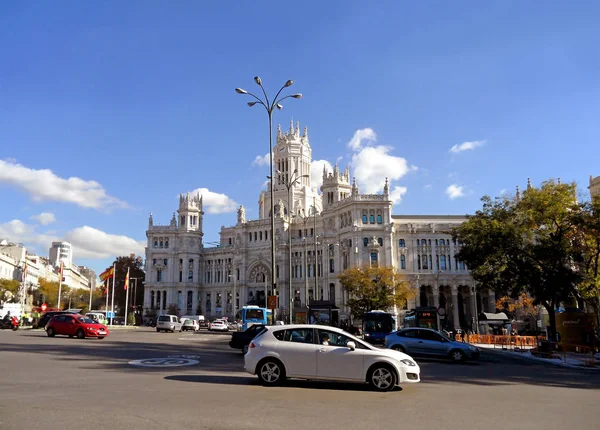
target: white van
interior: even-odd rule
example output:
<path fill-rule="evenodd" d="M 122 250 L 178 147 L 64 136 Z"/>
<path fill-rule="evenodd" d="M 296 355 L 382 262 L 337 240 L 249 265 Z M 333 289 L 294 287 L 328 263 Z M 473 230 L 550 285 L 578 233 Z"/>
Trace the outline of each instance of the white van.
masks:
<path fill-rule="evenodd" d="M 182 324 L 176 315 L 160 315 L 157 320 L 156 329 L 157 332 L 166 331 L 174 332 L 177 331 L 182 332 Z"/>

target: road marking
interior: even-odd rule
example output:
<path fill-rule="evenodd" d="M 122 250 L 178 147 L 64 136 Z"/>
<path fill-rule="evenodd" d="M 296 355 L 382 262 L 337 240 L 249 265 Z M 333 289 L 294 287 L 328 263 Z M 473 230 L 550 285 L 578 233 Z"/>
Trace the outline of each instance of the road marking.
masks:
<path fill-rule="evenodd" d="M 178 367 L 196 365 L 200 361 L 188 358 L 172 357 L 168 358 L 157 358 L 137 360 L 129 361 L 128 365 L 129 364 L 133 366 L 144 367 Z"/>
<path fill-rule="evenodd" d="M 200 356 L 196 355 L 171 355 L 168 358 L 188 359 L 194 360 L 200 358 Z"/>

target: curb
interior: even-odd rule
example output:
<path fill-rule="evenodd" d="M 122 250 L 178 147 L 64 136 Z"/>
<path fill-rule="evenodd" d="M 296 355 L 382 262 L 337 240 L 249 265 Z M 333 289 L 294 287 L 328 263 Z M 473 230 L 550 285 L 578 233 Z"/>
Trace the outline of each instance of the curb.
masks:
<path fill-rule="evenodd" d="M 523 355 L 517 352 L 513 352 L 484 347 L 479 350 L 484 350 L 507 357 L 516 358 L 514 359 L 532 362 L 541 363 L 552 365 L 559 367 L 588 371 L 600 371 L 600 368 L 596 367 L 586 367 L 582 365 L 575 365 L 566 363 L 559 361 L 553 361 L 542 359 L 528 355 Z"/>

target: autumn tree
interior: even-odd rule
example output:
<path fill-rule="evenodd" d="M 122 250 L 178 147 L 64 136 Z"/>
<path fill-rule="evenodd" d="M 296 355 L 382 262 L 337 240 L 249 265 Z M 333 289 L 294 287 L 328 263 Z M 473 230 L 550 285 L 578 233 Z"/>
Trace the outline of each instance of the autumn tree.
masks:
<path fill-rule="evenodd" d="M 52 308 L 56 308 L 58 306 L 58 302 L 59 282 L 49 281 L 43 278 L 39 280 L 39 286 L 36 292 L 37 296 L 39 297 L 39 301 L 46 303 L 48 307 Z M 67 286 L 63 284 L 61 287 L 61 307 L 66 308 L 68 305 L 68 298 L 71 293 L 71 289 Z M 67 298 L 67 301 L 64 299 Z"/>
<path fill-rule="evenodd" d="M 521 293 L 518 298 L 514 299 L 508 296 L 503 296 L 496 301 L 496 308 L 504 312 L 508 313 L 510 317 L 514 318 L 519 311 L 523 315 L 531 317 L 536 321 L 541 317 L 541 305 L 535 304 L 533 299 L 525 293 Z"/>
<path fill-rule="evenodd" d="M 497 198 L 493 200 L 489 196 L 482 197 L 483 208 L 453 231 L 453 237 L 462 244 L 456 258 L 465 262 L 481 288 L 494 290 L 497 296 L 519 297 L 522 292 L 528 293 L 534 300 L 534 304 L 541 304 L 549 313 L 551 337 L 556 333 L 555 310 L 560 303 L 570 301 L 578 295 L 577 286 L 581 279 L 577 266 L 581 259 L 581 253 L 576 240 L 576 215 L 581 211 L 576 199 L 576 184 L 562 184 L 547 180 L 539 188 L 528 187 L 521 198 Z"/>
<path fill-rule="evenodd" d="M 348 300 L 346 304 L 350 307 L 352 313 L 358 318 L 362 318 L 367 312 L 378 309 L 385 310 L 393 309 L 395 306 L 399 308 L 403 308 L 407 305 L 407 300 L 412 297 L 413 292 L 403 281 L 399 280 L 396 272 L 393 267 L 363 267 L 361 268 L 351 268 L 346 270 L 338 276 L 343 289 L 348 293 Z"/>
<path fill-rule="evenodd" d="M 16 280 L 8 279 L 0 279 L 0 304 L 13 301 L 17 298 L 20 288 L 20 282 Z"/>
<path fill-rule="evenodd" d="M 143 258 L 130 253 L 130 256 L 123 256 L 119 257 L 114 261 L 115 269 L 115 309 L 119 309 L 123 311 L 126 303 L 126 292 L 124 288 L 125 279 L 128 267 L 130 271 L 129 298 L 129 306 L 133 306 L 134 301 L 133 296 L 133 292 L 135 292 L 135 303 L 139 305 L 143 305 L 144 293 L 144 285 L 145 273 L 143 270 Z M 112 301 L 113 282 L 111 278 L 109 290 L 109 306 Z M 138 278 L 134 282 L 132 278 Z M 119 313 L 124 314 L 124 312 Z"/>

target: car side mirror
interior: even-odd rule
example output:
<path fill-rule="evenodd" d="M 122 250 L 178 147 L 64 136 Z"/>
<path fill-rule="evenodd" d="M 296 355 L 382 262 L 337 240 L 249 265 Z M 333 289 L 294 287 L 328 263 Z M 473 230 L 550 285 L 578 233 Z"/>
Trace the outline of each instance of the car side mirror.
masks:
<path fill-rule="evenodd" d="M 355 342 L 351 341 L 349 341 L 348 343 L 347 341 L 347 346 L 350 350 L 354 351 L 356 349 L 356 345 Z"/>

